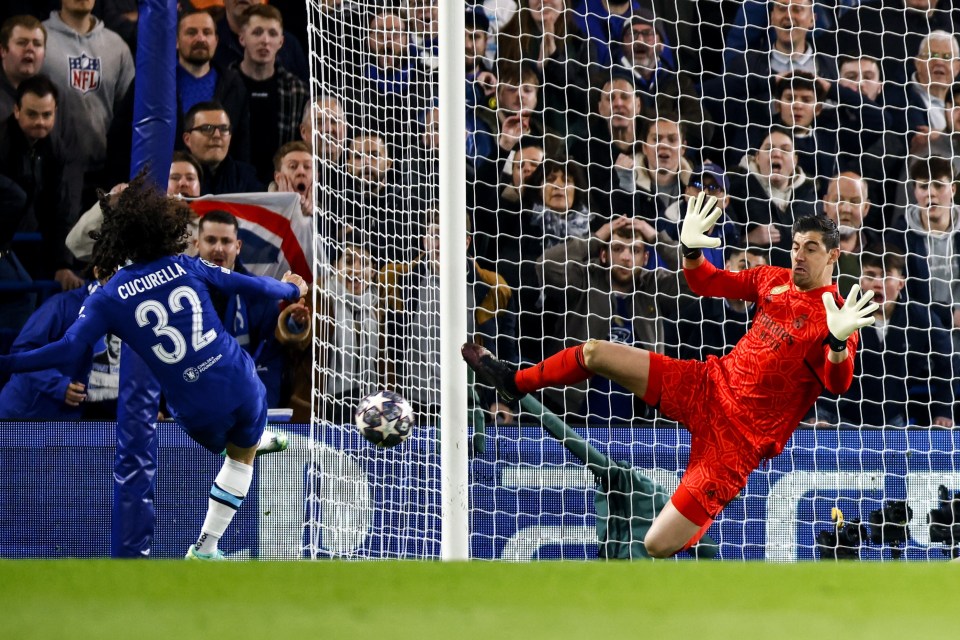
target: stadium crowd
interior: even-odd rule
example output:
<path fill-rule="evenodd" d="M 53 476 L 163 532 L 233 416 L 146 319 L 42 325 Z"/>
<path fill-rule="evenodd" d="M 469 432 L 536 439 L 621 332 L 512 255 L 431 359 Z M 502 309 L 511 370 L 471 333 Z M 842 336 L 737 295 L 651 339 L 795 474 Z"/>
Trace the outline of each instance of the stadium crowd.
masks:
<path fill-rule="evenodd" d="M 465 41 L 469 334 L 506 360 L 532 363 L 588 338 L 613 340 L 680 357 L 722 356 L 743 336 L 752 314 L 750 303 L 693 297 L 679 269 L 679 229 L 688 198 L 705 191 L 718 197 L 725 214 L 714 230 L 722 245 L 704 253 L 715 266 L 737 271 L 765 264 L 789 266 L 792 222 L 805 215 L 829 216 L 841 226 L 840 293 L 858 283 L 881 303 L 876 324 L 862 330 L 853 389 L 841 399 L 824 397 L 808 419 L 823 425 L 953 427 L 960 384 L 960 214 L 956 194 L 960 159 L 959 10 L 952 0 L 756 0 L 676 3 L 642 0 L 465 0 Z M 316 311 L 304 301 L 282 309 L 228 298 L 216 301 L 226 327 L 256 359 L 272 405 L 294 407 L 294 420 L 309 419 L 312 310 L 321 339 L 323 419 L 346 420 L 357 399 L 379 386 L 398 389 L 426 416 L 439 405 L 438 199 L 438 65 L 460 63 L 437 55 L 437 0 L 321 1 L 313 11 L 317 29 L 309 43 L 303 1 L 181 0 L 176 33 L 177 134 L 167 193 L 186 197 L 275 191 L 294 193 L 330 249 L 319 274 Z M 97 192 L 121 191 L 129 178 L 137 29 L 135 0 L 6 2 L 0 11 L 0 352 L 34 347 L 59 337 L 97 279 L 84 268 L 100 218 Z M 34 374 L 8 383 L 0 394 L 0 419 L 110 417 L 117 395 L 119 350 L 109 336 L 82 372 Z M 543 399 L 572 423 L 625 424 L 654 416 L 633 394 L 598 377 Z M 207 260 L 243 272 L 241 224 L 226 212 L 198 220 L 193 250 Z M 518 408 L 489 394 L 480 398 L 491 419 L 513 422 Z M 305 51 L 316 51 L 312 77 Z"/>

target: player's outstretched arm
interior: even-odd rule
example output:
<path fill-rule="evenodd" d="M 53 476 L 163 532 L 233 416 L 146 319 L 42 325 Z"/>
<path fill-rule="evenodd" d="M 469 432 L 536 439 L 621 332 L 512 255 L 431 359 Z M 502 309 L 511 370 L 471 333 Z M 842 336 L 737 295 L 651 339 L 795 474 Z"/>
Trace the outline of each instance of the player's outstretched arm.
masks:
<path fill-rule="evenodd" d="M 306 284 L 300 276 L 287 271 L 282 282 L 271 277 L 245 275 L 198 260 L 192 262 L 188 258 L 186 262 L 200 278 L 215 288 L 228 293 L 236 293 L 275 300 L 282 300 L 295 301 L 306 295 L 307 289 Z"/>
<path fill-rule="evenodd" d="M 706 192 L 701 192 L 695 197 L 689 197 L 687 211 L 681 227 L 680 240 L 684 258 L 682 266 L 686 269 L 692 269 L 698 267 L 703 261 L 701 248 L 715 248 L 721 245 L 720 238 L 710 236 L 712 229 L 723 213 L 722 209 L 716 205 L 718 199 L 714 196 L 706 196 Z"/>
<path fill-rule="evenodd" d="M 69 331 L 59 340 L 36 349 L 4 356 L 0 356 L 0 372 L 9 373 L 44 370 L 70 366 L 84 357 L 89 346 L 87 342 L 77 336 L 74 332 Z"/>

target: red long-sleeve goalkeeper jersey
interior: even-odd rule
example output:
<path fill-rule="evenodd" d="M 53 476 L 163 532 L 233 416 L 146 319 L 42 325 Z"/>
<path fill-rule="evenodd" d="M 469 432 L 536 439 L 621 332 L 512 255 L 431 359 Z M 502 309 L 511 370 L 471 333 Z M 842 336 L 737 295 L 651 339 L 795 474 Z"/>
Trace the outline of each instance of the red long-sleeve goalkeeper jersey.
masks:
<path fill-rule="evenodd" d="M 696 269 L 683 269 L 691 290 L 699 295 L 743 300 L 757 304 L 750 329 L 729 354 L 718 359 L 712 355 L 708 360 L 708 374 L 725 418 L 731 422 L 768 458 L 777 455 L 824 388 L 836 394 L 844 393 L 851 385 L 858 332 L 847 339 L 848 357 L 839 365 L 829 361 L 828 331 L 822 293 L 831 292 L 840 306 L 842 302 L 835 284 L 809 291 L 801 291 L 794 285 L 790 269 L 762 266 L 738 272 L 721 271 L 706 261 Z"/>

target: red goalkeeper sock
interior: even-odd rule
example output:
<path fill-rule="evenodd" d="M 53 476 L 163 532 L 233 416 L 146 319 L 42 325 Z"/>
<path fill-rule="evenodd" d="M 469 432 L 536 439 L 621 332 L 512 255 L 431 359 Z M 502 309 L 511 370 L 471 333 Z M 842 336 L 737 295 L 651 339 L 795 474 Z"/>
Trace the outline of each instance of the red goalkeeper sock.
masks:
<path fill-rule="evenodd" d="M 577 383 L 592 377 L 593 373 L 584 366 L 583 353 L 583 344 L 567 348 L 532 367 L 517 372 L 515 382 L 519 391 L 524 394 L 549 386 L 563 386 Z"/>

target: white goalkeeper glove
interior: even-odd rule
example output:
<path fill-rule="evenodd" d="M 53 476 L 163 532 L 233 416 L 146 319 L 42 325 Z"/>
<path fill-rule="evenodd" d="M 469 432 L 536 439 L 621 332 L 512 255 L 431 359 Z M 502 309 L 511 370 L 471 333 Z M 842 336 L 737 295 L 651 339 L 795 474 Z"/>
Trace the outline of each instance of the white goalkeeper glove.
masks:
<path fill-rule="evenodd" d="M 700 248 L 718 248 L 721 244 L 721 239 L 708 235 L 723 212 L 720 207 L 716 205 L 718 199 L 714 196 L 706 196 L 706 192 L 701 192 L 695 197 L 689 197 L 687 211 L 681 227 L 680 240 L 684 257 L 695 261 L 701 254 Z"/>
<path fill-rule="evenodd" d="M 826 319 L 829 332 L 828 338 L 832 349 L 839 352 L 846 348 L 846 341 L 854 331 L 873 324 L 875 320 L 873 314 L 880 306 L 876 303 L 868 304 L 875 294 L 872 290 L 861 295 L 860 285 L 854 285 L 842 308 L 838 308 L 832 294 L 827 292 L 822 295 L 822 300 L 826 310 Z"/>

